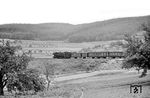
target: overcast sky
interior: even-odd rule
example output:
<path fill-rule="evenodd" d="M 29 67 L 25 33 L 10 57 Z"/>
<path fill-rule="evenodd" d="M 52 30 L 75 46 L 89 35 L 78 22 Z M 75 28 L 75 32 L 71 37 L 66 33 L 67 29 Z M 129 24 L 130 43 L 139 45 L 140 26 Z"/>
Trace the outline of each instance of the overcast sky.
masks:
<path fill-rule="evenodd" d="M 59 22 L 75 24 L 87 23 L 92 22 L 104 20 L 114 18 L 122 17 L 139 16 L 150 15 L 150 0 L 0 0 L 0 24 L 11 23 L 38 23 Z"/>

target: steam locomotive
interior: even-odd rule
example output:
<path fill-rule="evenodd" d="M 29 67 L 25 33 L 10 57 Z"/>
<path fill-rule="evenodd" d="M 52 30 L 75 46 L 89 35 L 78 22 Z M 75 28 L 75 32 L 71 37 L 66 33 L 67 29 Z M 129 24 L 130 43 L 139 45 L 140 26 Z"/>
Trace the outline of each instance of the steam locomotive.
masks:
<path fill-rule="evenodd" d="M 65 59 L 76 58 L 74 59 L 81 58 L 85 59 L 88 58 L 93 58 L 91 59 L 98 58 L 108 58 L 106 57 L 115 58 L 124 58 L 125 57 L 125 53 L 123 52 L 90 52 L 84 53 L 70 52 L 56 52 L 54 53 L 53 54 L 53 58 L 61 59 Z"/>

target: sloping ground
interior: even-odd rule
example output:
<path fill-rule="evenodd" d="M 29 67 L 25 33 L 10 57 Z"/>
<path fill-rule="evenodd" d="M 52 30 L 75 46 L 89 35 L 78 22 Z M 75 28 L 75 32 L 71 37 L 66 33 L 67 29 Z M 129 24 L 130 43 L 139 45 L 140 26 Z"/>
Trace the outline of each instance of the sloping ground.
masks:
<path fill-rule="evenodd" d="M 126 70 L 103 70 L 101 71 L 97 71 L 89 73 L 83 73 L 71 75 L 58 77 L 54 79 L 54 81 L 59 82 L 64 81 L 68 81 L 66 80 L 70 81 L 68 80 L 73 80 L 85 78 L 97 75 L 104 75 L 113 74 L 122 73 Z M 87 82 L 88 82 L 88 81 L 87 80 Z"/>
<path fill-rule="evenodd" d="M 147 77 L 140 78 L 137 76 L 133 76 L 124 78 L 116 79 L 108 81 L 104 81 L 104 82 L 99 81 L 91 83 L 87 83 L 85 87 L 89 88 L 86 91 L 85 89 L 84 97 L 82 98 L 149 98 L 150 94 L 150 75 L 145 76 Z M 142 85 L 142 93 L 130 93 L 130 85 L 132 84 L 137 84 Z"/>
<path fill-rule="evenodd" d="M 51 86 L 52 87 L 48 90 L 50 91 L 41 92 L 35 95 L 17 96 L 20 98 L 149 98 L 150 94 L 149 89 L 150 91 L 150 74 L 149 74 L 145 77 L 141 78 L 137 77 L 139 76 L 139 74 L 132 72 L 133 73 L 128 73 L 120 74 L 120 77 L 118 77 L 118 74 L 114 75 L 107 75 L 103 77 L 101 76 L 96 76 L 97 78 L 99 77 L 99 80 L 97 81 L 89 81 L 78 83 L 76 83 L 66 84 Z M 130 84 L 137 84 L 142 85 L 142 93 L 134 94 L 135 93 L 130 93 Z M 17 98 L 8 94 L 7 96 L 1 97 L 0 98 Z M 100 80 L 101 77 L 104 80 Z M 93 78 L 91 77 L 90 77 L 88 78 Z M 116 77 L 115 79 L 113 78 Z"/>
<path fill-rule="evenodd" d="M 123 39 L 125 33 L 126 34 L 132 35 L 142 30 L 140 30 L 141 25 L 150 21 L 150 16 L 143 16 L 141 17 L 131 17 L 114 19 L 103 21 L 93 22 L 95 23 L 83 24 L 76 25 L 61 23 L 52 23 L 34 24 L 10 24 L 0 25 L 0 38 L 18 39 L 31 40 L 60 40 L 65 41 L 78 43 L 79 42 L 89 42 L 94 41 L 113 40 L 118 40 Z"/>
<path fill-rule="evenodd" d="M 74 29 L 74 26 L 70 24 L 60 23 L 45 23 L 41 24 L 8 24 L 0 25 L 1 38 L 9 38 L 16 39 L 33 40 L 64 40 L 66 35 L 67 34 Z"/>
<path fill-rule="evenodd" d="M 59 84 L 59 82 L 62 84 L 83 84 L 81 83 L 86 84 L 92 84 L 93 82 L 97 82 L 106 83 L 104 86 L 104 84 L 100 85 L 104 87 L 106 86 L 106 87 L 110 85 L 112 85 L 112 84 L 108 84 L 107 82 L 111 81 L 110 82 L 114 84 L 113 85 L 117 85 L 117 82 L 112 82 L 112 81 L 117 80 L 119 80 L 127 78 L 136 77 L 140 76 L 136 70 L 129 70 L 131 71 L 127 70 L 103 70 L 105 71 L 101 70 L 103 71 L 98 71 L 89 73 L 85 73 L 76 75 L 65 76 L 63 77 L 59 77 L 55 79 L 57 83 L 58 82 Z M 127 84 L 131 82 L 132 82 L 134 81 L 121 81 L 122 84 L 119 85 Z M 61 83 L 62 80 L 63 83 Z M 150 75 L 150 70 L 149 73 Z"/>
<path fill-rule="evenodd" d="M 149 98 L 150 94 L 149 89 L 150 91 L 150 75 L 149 73 L 146 77 L 140 78 L 139 77 L 140 74 L 138 74 L 134 72 L 129 72 L 131 73 L 126 73 L 110 75 L 103 75 L 105 76 L 98 75 L 100 76 L 91 77 L 80 79 L 73 80 L 62 82 L 64 83 L 60 85 L 64 85 L 63 84 L 69 85 L 73 88 L 77 87 L 80 88 L 80 94 L 82 91 L 82 98 Z M 142 93 L 134 94 L 135 93 L 130 93 L 130 85 L 132 84 L 137 84 L 142 85 Z M 84 90 L 81 90 L 82 89 Z"/>
<path fill-rule="evenodd" d="M 139 79 L 139 74 L 136 73 L 138 72 L 126 72 L 128 73 L 116 74 L 111 74 L 105 75 L 99 74 L 99 76 L 89 77 L 81 79 L 70 80 L 59 83 L 55 88 L 59 88 L 58 91 L 56 91 L 58 95 L 57 97 L 52 97 L 53 95 L 47 92 L 45 96 L 49 96 L 49 98 L 60 98 L 58 97 L 65 98 L 149 98 L 150 92 L 149 93 L 150 87 L 150 75 L 149 73 L 146 77 L 140 78 Z M 134 94 L 135 93 L 130 93 L 130 85 L 132 84 L 137 84 L 142 85 L 142 93 Z M 66 95 L 62 95 L 61 96 L 60 91 L 62 92 L 65 91 L 67 92 Z M 81 81 L 83 82 L 78 82 Z M 62 89 L 60 89 L 61 87 Z M 63 91 L 61 90 L 63 89 Z"/>
<path fill-rule="evenodd" d="M 75 32 L 71 34 L 70 33 L 69 40 L 71 42 L 76 42 L 93 41 L 98 41 L 102 40 L 100 41 L 109 40 L 119 40 L 124 38 L 124 34 L 130 34 L 128 35 L 136 34 L 136 32 L 140 31 L 141 27 L 141 23 L 142 24 L 146 23 L 150 21 L 150 17 L 148 16 L 146 17 L 140 17 L 128 18 L 124 18 L 114 19 L 106 21 L 98 22 L 93 23 L 84 25 L 80 24 L 81 28 Z"/>
<path fill-rule="evenodd" d="M 86 71 L 86 72 L 90 71 L 103 70 L 116 70 L 121 69 L 122 65 L 122 60 L 118 59 L 112 60 L 114 59 L 32 59 L 34 60 L 29 63 L 29 68 L 38 68 L 43 67 L 46 63 L 50 64 L 55 65 L 56 69 L 56 73 L 55 74 L 59 75 L 64 74 L 68 74 Z M 89 68 L 90 70 L 87 69 Z"/>
<path fill-rule="evenodd" d="M 84 93 L 84 97 L 82 98 L 150 98 L 149 95 L 150 97 L 150 92 L 149 92 L 150 90 L 149 85 L 146 85 L 146 86 L 142 84 L 142 93 L 134 94 L 135 93 L 130 93 L 130 85 L 123 86 L 113 87 L 101 89 L 95 90 L 91 91 L 93 90 Z"/>

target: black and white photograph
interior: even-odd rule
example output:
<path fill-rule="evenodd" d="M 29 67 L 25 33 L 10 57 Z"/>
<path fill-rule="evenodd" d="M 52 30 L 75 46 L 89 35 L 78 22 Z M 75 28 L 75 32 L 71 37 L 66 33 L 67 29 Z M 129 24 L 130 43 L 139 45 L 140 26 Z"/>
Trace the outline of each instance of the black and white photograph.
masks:
<path fill-rule="evenodd" d="M 0 98 L 150 98 L 150 0 L 0 0 Z"/>

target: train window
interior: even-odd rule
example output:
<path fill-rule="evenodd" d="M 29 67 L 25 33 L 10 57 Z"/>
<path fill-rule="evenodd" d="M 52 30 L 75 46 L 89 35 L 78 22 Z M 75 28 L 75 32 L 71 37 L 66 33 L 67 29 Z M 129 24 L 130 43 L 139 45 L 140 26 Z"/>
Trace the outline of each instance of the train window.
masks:
<path fill-rule="evenodd" d="M 103 56 L 105 56 L 105 52 L 104 51 Z"/>
<path fill-rule="evenodd" d="M 112 55 L 113 56 L 116 54 L 113 52 Z"/>
<path fill-rule="evenodd" d="M 104 51 L 104 56 L 106 56 L 106 53 Z"/>
<path fill-rule="evenodd" d="M 107 51 L 107 56 L 109 56 L 109 53 Z"/>
<path fill-rule="evenodd" d="M 113 52 L 111 52 L 110 54 L 112 57 L 113 53 Z"/>
<path fill-rule="evenodd" d="M 116 51 L 116 56 L 118 56 L 118 53 Z"/>
<path fill-rule="evenodd" d="M 99 56 L 102 56 L 102 53 L 100 51 Z"/>
<path fill-rule="evenodd" d="M 113 51 L 112 53 L 112 57 L 114 55 Z"/>
<path fill-rule="evenodd" d="M 116 54 L 117 55 L 118 55 L 117 51 Z"/>
<path fill-rule="evenodd" d="M 102 53 L 102 57 L 104 54 L 105 53 Z"/>

